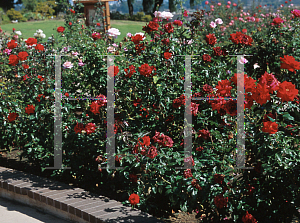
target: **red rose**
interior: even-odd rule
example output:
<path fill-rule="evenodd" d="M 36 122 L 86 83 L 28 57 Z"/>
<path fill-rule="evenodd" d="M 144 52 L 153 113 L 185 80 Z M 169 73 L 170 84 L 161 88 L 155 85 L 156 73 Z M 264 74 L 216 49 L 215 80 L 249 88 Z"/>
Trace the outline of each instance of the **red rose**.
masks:
<path fill-rule="evenodd" d="M 151 145 L 150 149 L 148 150 L 147 157 L 151 158 L 152 160 L 155 156 L 159 155 L 157 153 L 157 151 L 156 147 L 155 147 Z"/>
<path fill-rule="evenodd" d="M 124 76 L 129 78 L 133 75 L 132 74 L 136 73 L 135 68 L 133 65 L 130 65 L 129 67 L 129 71 L 127 68 L 125 69 L 124 70 L 126 74 L 126 75 Z"/>
<path fill-rule="evenodd" d="M 13 122 L 18 116 L 18 114 L 16 113 L 9 113 L 8 117 L 7 117 L 9 121 L 9 122 Z"/>
<path fill-rule="evenodd" d="M 87 136 L 88 135 L 95 132 L 96 128 L 94 123 L 88 123 L 85 127 L 85 131 L 87 132 Z"/>
<path fill-rule="evenodd" d="M 131 37 L 131 41 L 135 43 L 133 44 L 139 44 L 141 40 L 142 41 L 144 37 L 145 36 L 138 34 L 134 35 L 136 36 Z"/>
<path fill-rule="evenodd" d="M 198 148 L 197 146 L 196 151 L 201 151 L 199 152 L 203 151 L 204 148 L 201 146 L 199 147 Z"/>
<path fill-rule="evenodd" d="M 13 66 L 14 66 L 18 63 L 19 59 L 18 56 L 11 54 L 9 57 L 9 64 Z"/>
<path fill-rule="evenodd" d="M 275 25 L 280 25 L 278 24 L 285 22 L 280 18 L 275 18 L 274 17 L 273 22 Z"/>
<path fill-rule="evenodd" d="M 102 38 L 101 37 L 100 33 L 96 33 L 96 32 L 92 34 L 92 38 L 95 40 Z"/>
<path fill-rule="evenodd" d="M 237 44 L 241 44 L 245 45 L 252 46 L 253 39 L 251 37 L 240 32 L 235 32 L 237 33 L 231 34 L 230 35 L 229 41 L 230 39 L 233 43 Z"/>
<path fill-rule="evenodd" d="M 173 33 L 174 32 L 174 28 L 172 24 L 173 23 L 167 23 L 169 24 L 165 24 L 164 27 L 163 26 L 165 32 L 169 33 Z"/>
<path fill-rule="evenodd" d="M 210 35 L 206 35 L 206 42 L 210 45 L 215 45 L 217 42 L 217 40 L 214 34 L 208 34 Z"/>
<path fill-rule="evenodd" d="M 100 23 L 95 24 L 98 26 L 100 26 Z"/>
<path fill-rule="evenodd" d="M 172 53 L 166 52 L 164 54 L 164 58 L 167 60 L 171 58 L 172 57 Z"/>
<path fill-rule="evenodd" d="M 37 39 L 33 38 L 28 38 L 27 41 L 25 41 L 28 46 L 32 45 L 37 44 Z"/>
<path fill-rule="evenodd" d="M 68 97 L 69 97 L 69 93 L 65 93 L 65 96 Z"/>
<path fill-rule="evenodd" d="M 263 126 L 264 125 L 262 129 L 262 131 L 270 134 L 275 134 L 278 130 L 278 124 L 276 122 L 268 121 L 267 122 L 263 122 Z"/>
<path fill-rule="evenodd" d="M 261 105 L 265 104 L 269 99 L 270 101 L 270 96 L 269 91 L 266 84 L 258 84 L 254 90 L 253 88 L 252 97 L 255 101 Z"/>
<path fill-rule="evenodd" d="M 242 218 L 243 223 L 257 223 L 257 221 L 252 215 L 247 212 L 249 211 L 246 211 L 246 213 Z"/>
<path fill-rule="evenodd" d="M 16 40 L 11 40 L 11 41 L 7 43 L 7 47 L 10 49 L 12 49 L 16 48 L 18 44 L 14 41 Z"/>
<path fill-rule="evenodd" d="M 40 101 L 40 97 L 42 97 L 42 95 L 44 99 L 46 97 L 42 94 L 39 94 L 37 98 L 36 98 L 39 103 Z"/>
<path fill-rule="evenodd" d="M 152 32 L 153 31 L 158 31 L 159 24 L 155 22 L 152 21 L 151 20 L 147 26 L 143 26 L 143 29 L 142 30 L 148 33 Z"/>
<path fill-rule="evenodd" d="M 300 62 L 295 61 L 295 58 L 292 56 L 284 55 L 284 58 L 282 58 L 280 57 L 281 62 L 282 60 L 281 67 L 279 68 L 283 69 L 287 69 L 292 72 L 296 73 L 295 69 L 296 70 L 299 70 L 300 68 Z"/>
<path fill-rule="evenodd" d="M 38 45 L 34 48 L 39 51 L 44 51 L 44 46 L 41 44 L 36 44 Z"/>
<path fill-rule="evenodd" d="M 143 66 L 142 64 L 140 68 L 139 66 L 139 70 L 140 74 L 146 77 L 150 77 L 151 74 L 154 68 L 154 66 L 149 66 L 149 64 L 143 64 Z"/>
<path fill-rule="evenodd" d="M 112 76 L 112 73 L 115 73 L 113 75 L 115 76 L 119 73 L 119 69 L 118 66 L 110 66 L 108 69 L 108 73 L 111 78 Z"/>
<path fill-rule="evenodd" d="M 214 174 L 214 179 L 215 183 L 217 183 L 221 185 L 223 183 L 224 179 L 224 175 L 218 174 Z"/>
<path fill-rule="evenodd" d="M 61 26 L 57 28 L 57 32 L 62 33 L 64 32 L 65 28 Z"/>
<path fill-rule="evenodd" d="M 27 105 L 27 108 L 26 106 L 25 111 L 28 115 L 35 112 L 35 106 L 31 105 Z"/>
<path fill-rule="evenodd" d="M 176 20 L 172 23 L 175 25 L 182 26 L 183 22 L 182 24 L 182 21 L 178 20 Z"/>
<path fill-rule="evenodd" d="M 27 78 L 28 80 L 29 76 L 27 74 L 23 76 L 23 79 L 25 82 Z"/>
<path fill-rule="evenodd" d="M 192 156 L 191 156 L 184 158 L 184 161 L 186 164 L 187 162 L 190 167 L 191 165 L 194 166 L 195 164 L 193 159 Z"/>
<path fill-rule="evenodd" d="M 217 86 L 216 87 L 217 90 L 218 88 L 217 93 L 219 93 L 221 96 L 226 97 L 231 96 L 231 91 L 232 87 L 229 85 L 231 85 L 229 80 L 225 79 L 226 80 L 219 81 Z"/>
<path fill-rule="evenodd" d="M 199 130 L 198 133 L 198 137 L 203 138 L 205 140 L 209 139 L 207 138 L 210 137 L 210 132 L 208 130 L 202 129 L 203 130 Z"/>
<path fill-rule="evenodd" d="M 243 29 L 242 31 L 243 33 L 247 33 L 247 29 Z"/>
<path fill-rule="evenodd" d="M 84 125 L 81 123 L 76 123 L 76 126 L 74 128 L 75 133 L 77 134 L 82 132 L 83 129 L 84 131 Z"/>
<path fill-rule="evenodd" d="M 214 198 L 214 202 L 217 207 L 217 208 L 221 209 L 225 207 L 227 207 L 228 199 L 228 197 L 224 198 L 223 195 L 224 194 L 220 194 Z"/>
<path fill-rule="evenodd" d="M 72 22 L 69 22 L 70 27 L 72 24 Z"/>
<path fill-rule="evenodd" d="M 227 101 L 224 107 L 225 110 L 227 114 L 231 115 L 229 116 L 233 116 L 237 115 L 237 100 L 229 99 L 231 100 Z"/>
<path fill-rule="evenodd" d="M 185 170 L 184 171 L 184 178 L 188 178 L 193 177 L 191 170 L 192 169 L 187 169 Z"/>
<path fill-rule="evenodd" d="M 17 29 L 13 28 L 13 30 L 12 28 L 13 32 Z"/>
<path fill-rule="evenodd" d="M 22 66 L 24 69 L 28 69 L 29 67 L 30 66 L 26 64 L 22 64 Z"/>
<path fill-rule="evenodd" d="M 265 71 L 264 75 L 261 76 L 261 78 L 259 78 L 259 83 L 262 84 L 266 84 L 269 90 L 269 93 L 272 94 L 273 92 L 278 90 L 279 88 L 279 86 L 280 82 L 273 76 L 275 75 L 270 74 L 266 72 Z M 254 82 L 253 83 L 254 85 Z"/>
<path fill-rule="evenodd" d="M 139 201 L 139 196 L 138 195 L 133 193 L 133 194 L 130 195 L 128 201 L 129 199 L 129 201 L 131 205 L 135 205 L 139 203 L 140 199 Z"/>
<path fill-rule="evenodd" d="M 211 62 L 211 56 L 207 54 L 204 54 L 202 57 L 203 61 L 206 62 Z"/>
<path fill-rule="evenodd" d="M 44 79 L 42 76 L 38 75 L 38 77 L 40 80 L 41 81 L 45 80 Z"/>
<path fill-rule="evenodd" d="M 27 52 L 19 52 L 18 56 L 20 61 L 24 61 L 27 60 L 27 56 L 29 56 Z"/>
<path fill-rule="evenodd" d="M 214 52 L 214 56 L 222 56 L 223 52 L 221 48 L 222 47 L 215 47 L 217 48 L 213 48 Z"/>
<path fill-rule="evenodd" d="M 91 105 L 89 106 L 91 107 L 90 110 L 91 112 L 95 114 L 95 115 L 100 113 L 99 110 L 99 108 L 103 107 L 96 102 L 98 101 L 93 101 Z"/>
<path fill-rule="evenodd" d="M 290 82 L 285 81 L 282 83 L 280 83 L 279 88 L 277 93 L 277 97 L 281 98 L 282 102 L 293 101 L 296 96 L 298 95 L 298 91 L 295 87 L 295 85 Z"/>

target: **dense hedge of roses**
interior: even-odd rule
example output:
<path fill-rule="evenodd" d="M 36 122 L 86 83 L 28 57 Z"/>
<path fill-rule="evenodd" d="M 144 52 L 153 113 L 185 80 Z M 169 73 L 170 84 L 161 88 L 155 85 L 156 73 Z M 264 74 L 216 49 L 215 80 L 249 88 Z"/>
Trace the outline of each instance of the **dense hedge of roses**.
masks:
<path fill-rule="evenodd" d="M 258 11 L 251 16 L 235 9 L 228 2 L 226 6 L 217 3 L 206 15 L 203 10 L 190 15 L 184 9 L 182 17 L 172 23 L 158 16 L 143 27 L 144 33 L 130 35 L 117 45 L 112 36 L 117 35 L 116 29 L 105 35 L 93 27 L 87 28 L 80 24 L 75 14 L 70 11 L 66 19 L 66 26 L 57 28 L 57 39 L 62 42 L 56 50 L 70 55 L 62 57 L 62 100 L 63 164 L 72 170 L 54 170 L 53 175 L 66 181 L 79 182 L 81 186 L 92 189 L 102 184 L 115 191 L 119 189 L 127 191 L 126 202 L 157 216 L 169 214 L 174 210 L 191 211 L 196 210 L 203 221 L 220 221 L 231 216 L 231 221 L 256 222 L 281 222 L 298 213 L 299 201 L 299 124 L 300 120 L 299 105 L 299 73 L 300 65 L 299 48 L 299 13 L 295 8 L 286 13 L 258 17 Z M 9 40 L 2 34 L 4 42 L 1 52 L 7 48 L 12 50 L 9 56 L 6 52 L 1 58 L 1 70 L 5 74 L 3 79 L 6 89 L 2 91 L 1 112 L 1 149 L 12 145 L 21 147 L 24 156 L 39 167 L 53 166 L 53 119 L 55 75 L 53 57 L 48 56 L 53 50 L 53 43 L 42 43 L 40 39 L 29 38 L 26 42 Z M 106 149 L 106 140 L 107 71 L 115 81 L 115 119 L 114 130 L 116 141 L 116 166 L 125 167 L 119 170 L 104 169 L 107 160 Z M 245 128 L 246 166 L 255 168 L 248 170 L 233 170 L 236 165 L 237 103 L 232 99 L 237 97 L 238 74 L 244 76 L 245 94 Z M 190 133 L 184 133 L 185 96 L 184 91 L 185 55 L 194 55 L 191 60 L 191 81 L 192 97 L 218 98 L 219 100 L 192 100 L 190 110 L 193 118 Z M 184 148 L 184 138 L 185 134 L 192 134 L 192 153 L 185 157 Z M 107 68 L 106 54 L 117 55 L 114 60 L 115 65 Z M 230 11 L 233 21 L 228 18 L 220 19 L 223 10 Z M 69 100 L 94 95 L 98 100 Z M 237 71 L 237 63 L 242 63 L 246 66 L 244 72 Z M 253 55 L 237 60 L 236 54 Z M 193 21 L 187 24 L 185 18 L 192 15 Z M 185 163 L 194 168 L 179 169 Z"/>

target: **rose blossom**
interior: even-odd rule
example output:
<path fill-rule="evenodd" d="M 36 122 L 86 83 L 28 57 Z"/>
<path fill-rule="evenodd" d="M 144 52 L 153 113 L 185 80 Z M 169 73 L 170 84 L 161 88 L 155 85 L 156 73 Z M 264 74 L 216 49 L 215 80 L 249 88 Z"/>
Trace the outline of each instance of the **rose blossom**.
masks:
<path fill-rule="evenodd" d="M 64 69 L 70 69 L 74 66 L 73 65 L 71 62 L 67 61 L 63 64 Z"/>
<path fill-rule="evenodd" d="M 121 34 L 119 30 L 115 28 L 110 28 L 107 32 L 109 36 L 110 36 L 116 39 L 120 34 Z"/>
<path fill-rule="evenodd" d="M 223 23 L 222 19 L 219 18 L 215 20 L 215 23 L 218 24 L 223 24 Z"/>
<path fill-rule="evenodd" d="M 245 64 L 249 61 L 243 57 L 240 57 L 242 58 L 238 61 L 242 64 Z"/>
<path fill-rule="evenodd" d="M 205 1 L 205 4 L 208 5 L 210 3 L 207 1 Z"/>
<path fill-rule="evenodd" d="M 215 28 L 217 26 L 215 22 L 211 21 L 210 26 L 211 28 Z"/>

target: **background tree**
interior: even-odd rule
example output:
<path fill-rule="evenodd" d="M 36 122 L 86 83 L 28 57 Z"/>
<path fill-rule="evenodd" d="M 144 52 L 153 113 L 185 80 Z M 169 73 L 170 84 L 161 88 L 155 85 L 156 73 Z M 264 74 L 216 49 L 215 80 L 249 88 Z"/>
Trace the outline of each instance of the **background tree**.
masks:
<path fill-rule="evenodd" d="M 195 5 L 195 0 L 190 0 L 190 8 L 194 9 Z"/>
<path fill-rule="evenodd" d="M 133 10 L 134 12 L 133 7 L 134 0 L 127 0 L 129 13 L 130 17 L 134 16 L 133 15 Z"/>
<path fill-rule="evenodd" d="M 169 8 L 170 12 L 176 12 L 176 6 L 174 0 L 169 0 Z"/>
<path fill-rule="evenodd" d="M 22 0 L 17 0 L 15 3 L 15 0 L 0 0 L 0 9 L 1 7 L 4 11 L 5 12 L 10 9 L 15 7 L 16 4 L 22 4 Z"/>
<path fill-rule="evenodd" d="M 56 6 L 55 1 L 53 0 L 48 0 L 45 2 L 39 2 L 36 7 L 36 13 L 39 13 L 43 15 L 44 16 L 50 16 L 48 15 L 52 16 L 55 11 L 54 9 Z"/>
<path fill-rule="evenodd" d="M 156 12 L 155 11 L 159 10 L 160 6 L 163 4 L 163 0 L 155 0 L 153 11 L 152 13 Z M 153 14 L 151 15 L 154 16 Z"/>
<path fill-rule="evenodd" d="M 143 6 L 143 10 L 146 16 L 147 15 L 151 15 L 152 11 L 153 10 L 151 10 L 154 4 L 154 0 L 143 0 L 142 4 Z"/>

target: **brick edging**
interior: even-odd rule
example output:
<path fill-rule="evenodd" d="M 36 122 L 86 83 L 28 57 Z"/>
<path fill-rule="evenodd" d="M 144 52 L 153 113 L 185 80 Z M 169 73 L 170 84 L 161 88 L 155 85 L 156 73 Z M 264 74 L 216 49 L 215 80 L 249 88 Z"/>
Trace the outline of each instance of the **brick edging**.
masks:
<path fill-rule="evenodd" d="M 131 207 L 124 206 L 121 202 L 116 201 L 104 196 L 94 194 L 86 191 L 80 188 L 74 188 L 66 184 L 12 169 L 3 167 L 0 166 L 0 197 L 2 197 L 17 201 L 60 217 L 64 219 L 82 223 L 125 222 L 161 223 L 163 222 L 148 214 L 136 209 L 131 210 Z"/>

